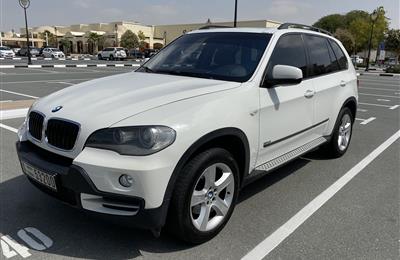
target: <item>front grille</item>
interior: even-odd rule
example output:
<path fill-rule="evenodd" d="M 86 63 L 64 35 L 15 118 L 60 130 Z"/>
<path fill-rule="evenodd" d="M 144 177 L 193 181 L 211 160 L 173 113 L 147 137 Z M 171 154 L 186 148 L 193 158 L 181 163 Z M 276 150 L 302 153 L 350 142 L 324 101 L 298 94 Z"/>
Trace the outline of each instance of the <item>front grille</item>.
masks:
<path fill-rule="evenodd" d="M 70 122 L 57 119 L 50 119 L 47 123 L 46 133 L 47 141 L 51 146 L 65 150 L 72 150 L 75 144 L 79 131 L 79 127 L 77 124 Z"/>
<path fill-rule="evenodd" d="M 36 112 L 31 112 L 29 116 L 29 122 L 28 120 L 29 128 L 29 132 L 31 136 L 38 140 L 41 140 L 42 138 L 42 133 L 44 118 L 44 116 Z"/>

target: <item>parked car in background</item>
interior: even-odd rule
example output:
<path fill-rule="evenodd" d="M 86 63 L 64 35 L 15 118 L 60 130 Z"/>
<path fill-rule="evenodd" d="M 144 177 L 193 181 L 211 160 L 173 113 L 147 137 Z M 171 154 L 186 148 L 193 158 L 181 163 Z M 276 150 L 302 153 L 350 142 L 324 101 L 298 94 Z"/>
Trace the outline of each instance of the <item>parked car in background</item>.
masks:
<path fill-rule="evenodd" d="M 125 48 L 115 47 L 109 47 L 102 50 L 102 51 L 98 53 L 98 59 L 100 60 L 104 59 L 115 60 L 123 60 L 127 58 L 127 55 L 124 49 Z"/>
<path fill-rule="evenodd" d="M 129 57 L 137 59 L 143 59 L 145 58 L 145 54 L 139 50 L 131 50 L 129 53 Z"/>
<path fill-rule="evenodd" d="M 390 66 L 398 65 L 398 61 L 397 63 L 396 58 L 389 58 L 387 64 Z"/>
<path fill-rule="evenodd" d="M 0 58 L 11 58 L 15 57 L 15 54 L 9 47 L 5 46 L 1 46 L 0 49 Z"/>
<path fill-rule="evenodd" d="M 15 47 L 11 49 L 13 50 L 12 51 L 17 55 L 19 52 L 21 48 L 19 47 Z"/>
<path fill-rule="evenodd" d="M 65 58 L 65 54 L 57 48 L 44 48 L 42 52 L 42 56 L 46 58 Z"/>
<path fill-rule="evenodd" d="M 38 48 L 30 47 L 29 48 L 31 55 L 31 57 L 35 57 L 40 56 L 40 52 Z M 28 55 L 28 51 L 27 47 L 22 47 L 19 51 L 18 55 L 22 56 L 26 56 Z"/>
<path fill-rule="evenodd" d="M 144 52 L 145 58 L 149 58 L 154 55 L 159 51 L 155 49 L 145 49 Z"/>
<path fill-rule="evenodd" d="M 360 56 L 356 55 L 352 55 L 351 58 L 351 59 L 353 63 L 353 64 L 357 64 L 358 65 L 363 63 L 364 61 Z"/>

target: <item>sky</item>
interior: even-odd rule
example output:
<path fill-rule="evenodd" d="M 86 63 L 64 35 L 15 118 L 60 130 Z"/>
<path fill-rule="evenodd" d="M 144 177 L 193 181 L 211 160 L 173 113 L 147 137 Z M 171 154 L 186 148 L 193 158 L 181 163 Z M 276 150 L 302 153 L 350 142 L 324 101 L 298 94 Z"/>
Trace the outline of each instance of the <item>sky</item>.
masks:
<path fill-rule="evenodd" d="M 212 22 L 227 21 L 233 20 L 234 0 L 103 0 L 31 0 L 31 5 L 28 10 L 28 18 L 29 26 L 52 25 L 63 25 L 119 21 L 135 21 L 148 25 L 189 23 L 205 23 L 209 17 Z M 358 9 L 370 12 L 379 6 L 383 6 L 387 12 L 387 16 L 390 20 L 390 27 L 399 29 L 400 0 L 238 0 L 238 20 L 256 20 L 265 19 L 283 22 L 293 22 L 307 24 L 312 24 L 323 16 L 334 13 L 343 14 L 351 10 Z M 24 25 L 23 9 L 19 5 L 17 0 L 0 0 L 0 31 L 9 31 L 14 28 L 16 32 Z"/>

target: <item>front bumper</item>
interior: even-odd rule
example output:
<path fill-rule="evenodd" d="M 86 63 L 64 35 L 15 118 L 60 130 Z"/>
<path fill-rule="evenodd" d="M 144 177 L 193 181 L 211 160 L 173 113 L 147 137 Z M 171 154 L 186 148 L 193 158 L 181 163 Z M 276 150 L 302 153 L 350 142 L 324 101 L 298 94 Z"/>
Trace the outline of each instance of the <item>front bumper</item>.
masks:
<path fill-rule="evenodd" d="M 57 187 L 57 192 L 51 189 L 28 176 L 29 181 L 42 191 L 66 203 L 71 206 L 94 213 L 127 225 L 149 229 L 162 227 L 164 225 L 168 207 L 168 203 L 164 201 L 159 208 L 145 209 L 145 202 L 143 198 L 99 191 L 95 186 L 83 168 L 73 164 L 71 159 L 51 153 L 38 147 L 28 141 L 18 142 L 16 144 L 18 156 L 20 161 L 28 164 L 42 171 L 49 173 L 56 174 L 55 180 Z"/>

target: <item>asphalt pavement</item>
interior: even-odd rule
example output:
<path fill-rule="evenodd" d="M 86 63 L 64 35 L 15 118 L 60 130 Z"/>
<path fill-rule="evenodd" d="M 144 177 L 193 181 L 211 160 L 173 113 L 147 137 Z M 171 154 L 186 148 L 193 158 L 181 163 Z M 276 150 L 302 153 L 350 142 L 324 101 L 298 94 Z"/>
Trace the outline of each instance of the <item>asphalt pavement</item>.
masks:
<path fill-rule="evenodd" d="M 22 173 L 15 150 L 16 130 L 23 121 L 21 113 L 9 114 L 0 121 L 0 229 L 1 247 L 0 258 L 56 259 L 77 258 L 104 259 L 238 259 L 255 254 L 270 259 L 399 259 L 399 255 L 400 141 L 392 136 L 400 130 L 400 77 L 381 77 L 369 74 L 360 76 L 360 102 L 352 140 L 348 151 L 341 159 L 324 159 L 318 151 L 312 152 L 255 182 L 244 189 L 231 219 L 219 236 L 204 244 L 190 247 L 162 232 L 158 240 L 148 231 L 129 228 L 98 219 L 71 208 L 44 194 L 31 185 Z M 17 109 L 24 109 L 24 102 L 29 102 L 58 90 L 89 80 L 121 73 L 128 73 L 135 68 L 122 68 L 1 69 L 0 105 L 3 109 L 17 104 Z M 321 196 L 328 199 L 322 204 L 316 204 Z M 328 192 L 342 184 L 342 188 L 333 193 Z"/>

